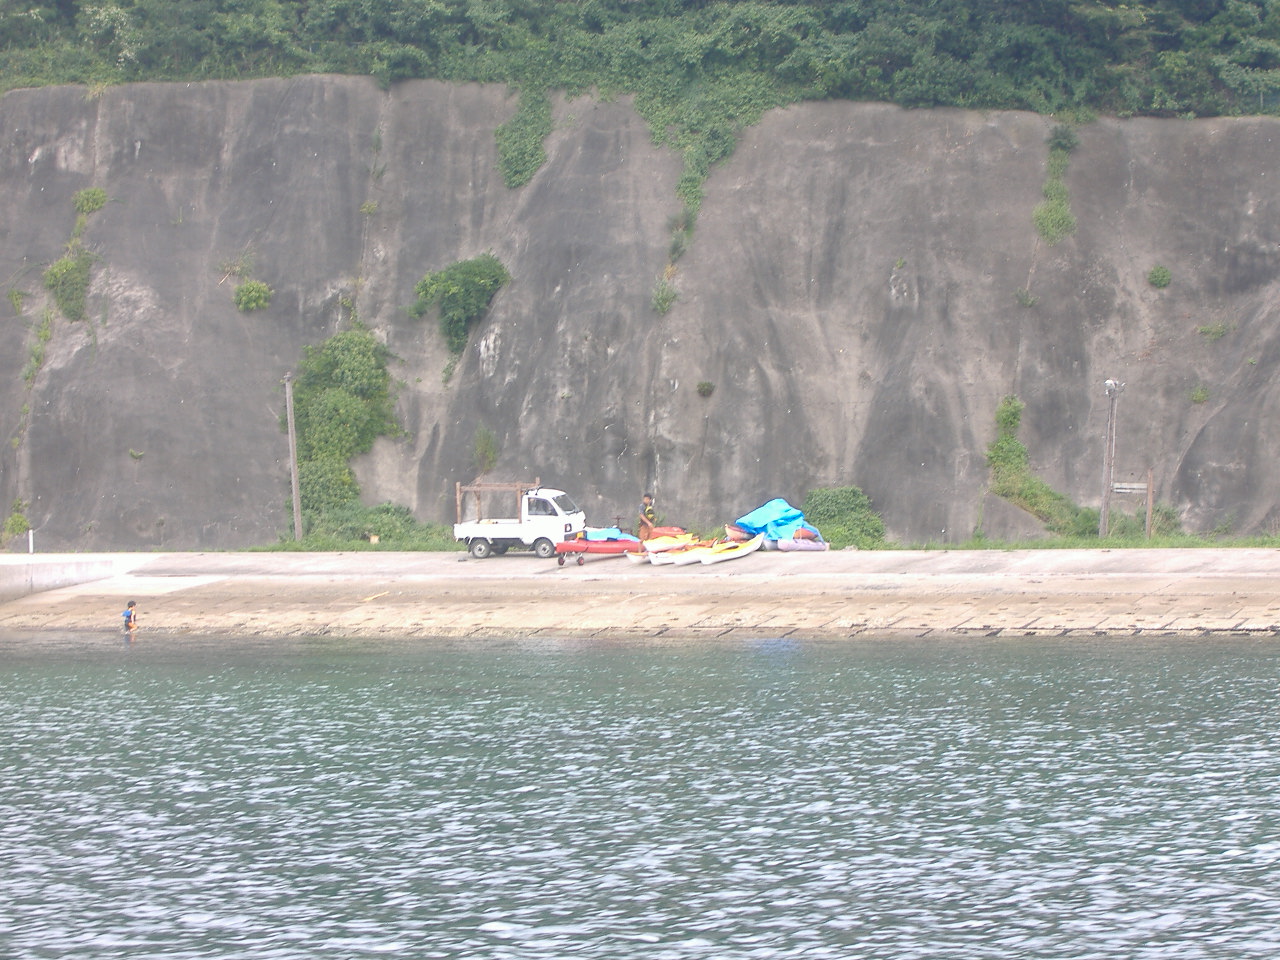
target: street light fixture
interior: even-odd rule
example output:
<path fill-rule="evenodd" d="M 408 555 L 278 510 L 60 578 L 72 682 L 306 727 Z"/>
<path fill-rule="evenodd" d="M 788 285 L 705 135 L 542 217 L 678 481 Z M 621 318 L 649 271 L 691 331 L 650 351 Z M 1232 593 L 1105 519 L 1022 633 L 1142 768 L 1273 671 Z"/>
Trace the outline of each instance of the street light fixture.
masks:
<path fill-rule="evenodd" d="M 1116 434 L 1116 417 L 1118 398 L 1125 388 L 1125 383 L 1108 378 L 1104 383 L 1105 392 L 1109 400 L 1106 440 L 1104 452 L 1104 483 L 1099 528 L 1099 538 L 1106 538 L 1109 534 L 1109 523 L 1110 501 L 1113 485 L 1113 476 Z"/>

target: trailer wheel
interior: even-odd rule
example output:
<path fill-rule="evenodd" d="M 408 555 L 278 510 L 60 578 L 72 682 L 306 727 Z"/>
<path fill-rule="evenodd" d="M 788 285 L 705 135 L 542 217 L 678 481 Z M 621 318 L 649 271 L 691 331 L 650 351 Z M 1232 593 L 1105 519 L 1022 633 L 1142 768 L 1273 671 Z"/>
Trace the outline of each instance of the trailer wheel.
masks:
<path fill-rule="evenodd" d="M 484 559 L 490 556 L 492 552 L 492 547 L 489 541 L 481 538 L 477 538 L 472 540 L 469 546 L 469 552 L 472 557 L 476 559 Z"/>
<path fill-rule="evenodd" d="M 565 558 L 563 554 L 562 554 L 557 557 L 557 561 L 558 565 L 563 566 L 565 562 Z"/>
<path fill-rule="evenodd" d="M 549 539 L 541 538 L 534 543 L 533 548 L 536 555 L 540 558 L 545 559 L 549 558 L 555 554 L 555 546 Z"/>
<path fill-rule="evenodd" d="M 580 554 L 577 559 L 577 565 L 582 566 L 585 562 L 585 557 Z"/>

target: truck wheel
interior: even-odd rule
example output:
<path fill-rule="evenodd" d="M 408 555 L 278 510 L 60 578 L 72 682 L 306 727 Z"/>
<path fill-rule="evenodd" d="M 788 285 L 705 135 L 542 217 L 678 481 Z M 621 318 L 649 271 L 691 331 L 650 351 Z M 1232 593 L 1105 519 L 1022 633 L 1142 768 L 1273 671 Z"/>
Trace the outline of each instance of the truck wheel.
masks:
<path fill-rule="evenodd" d="M 555 554 L 555 546 L 549 539 L 541 538 L 534 543 L 533 548 L 536 555 L 540 558 L 545 559 L 549 558 Z"/>
<path fill-rule="evenodd" d="M 492 549 L 490 542 L 484 539 L 473 539 L 469 546 L 469 552 L 472 557 L 476 559 L 485 559 L 491 555 Z"/>

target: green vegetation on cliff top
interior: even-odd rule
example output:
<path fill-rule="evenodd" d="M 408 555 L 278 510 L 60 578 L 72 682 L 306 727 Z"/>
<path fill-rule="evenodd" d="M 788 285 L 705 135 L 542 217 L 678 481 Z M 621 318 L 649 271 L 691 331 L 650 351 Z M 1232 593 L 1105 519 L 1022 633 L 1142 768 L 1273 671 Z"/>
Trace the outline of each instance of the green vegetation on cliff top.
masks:
<path fill-rule="evenodd" d="M 771 106 L 803 99 L 889 100 L 909 107 L 951 106 L 1174 116 L 1276 112 L 1280 107 L 1280 4 L 1273 0 L 790 0 L 204 0 L 0 0 L 0 89 L 73 82 L 97 85 L 149 80 L 237 79 L 325 72 L 374 76 L 384 83 L 413 78 L 514 84 L 527 89 L 634 93 L 657 135 L 679 147 L 693 139 L 710 163 L 731 146 L 735 128 Z"/>
<path fill-rule="evenodd" d="M 1280 112 L 1280 0 L 645 0 L 116 0 L 0 0 L 0 89 L 82 82 L 96 91 L 108 85 L 135 81 L 237 79 L 324 73 L 372 76 L 384 85 L 410 78 L 508 84 L 524 91 L 516 115 L 497 129 L 503 178 L 513 188 L 529 181 L 544 159 L 542 140 L 551 127 L 546 92 L 630 94 L 657 142 L 679 151 L 685 163 L 676 191 L 691 225 L 700 208 L 703 184 L 711 168 L 733 152 L 739 133 L 772 108 L 803 100 L 837 99 L 892 102 L 908 107 L 1024 109 L 1078 120 L 1093 115 L 1209 116 Z M 1064 202 L 1049 201 L 1040 211 L 1042 232 L 1070 233 Z"/>

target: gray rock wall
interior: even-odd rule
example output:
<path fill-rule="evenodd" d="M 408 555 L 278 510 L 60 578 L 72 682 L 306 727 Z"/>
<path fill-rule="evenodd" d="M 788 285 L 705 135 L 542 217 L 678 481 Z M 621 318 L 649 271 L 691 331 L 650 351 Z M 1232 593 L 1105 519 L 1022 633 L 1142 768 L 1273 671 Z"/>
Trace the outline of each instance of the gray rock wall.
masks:
<path fill-rule="evenodd" d="M 1051 120 L 1031 114 L 910 111 L 878 104 L 811 103 L 769 113 L 710 179 L 692 247 L 677 263 L 678 301 L 664 317 L 652 312 L 650 294 L 666 263 L 681 159 L 656 146 L 627 101 L 557 101 L 547 163 L 525 188 L 507 190 L 497 171 L 493 131 L 516 107 L 505 88 L 408 82 L 384 91 L 359 78 L 307 77 L 266 81 L 13 91 L 0 98 L 0 278 L 4 278 L 0 373 L 0 507 L 25 499 L 39 549 L 229 549 L 273 540 L 288 528 L 288 471 L 281 380 L 304 350 L 342 328 L 351 307 L 392 346 L 405 437 L 382 441 L 356 465 L 367 500 L 406 503 L 423 519 L 451 520 L 453 482 L 472 479 L 475 431 L 483 425 L 500 439 L 495 479 L 537 477 L 572 491 L 598 525 L 630 516 L 641 492 L 652 489 L 667 520 L 692 525 L 728 521 L 776 495 L 800 502 L 810 487 L 855 484 L 868 492 L 895 538 L 918 542 L 1025 534 L 1036 526 L 985 498 L 986 454 L 1000 397 L 1015 392 L 1026 404 L 1021 435 L 1039 475 L 1082 504 L 1099 505 L 1108 376 L 1128 382 L 1119 406 L 1116 480 L 1139 480 L 1153 467 L 1159 498 L 1176 506 L 1190 530 L 1274 531 L 1280 498 L 1275 423 L 1280 336 L 1280 122 L 1272 119 L 1182 121 L 1102 120 L 1082 128 L 1067 176 L 1078 232 L 1053 248 L 1038 240 L 1031 220 L 1044 180 Z M 405 313 L 424 273 L 491 250 L 513 274 L 446 385 L 447 352 L 436 326 Z M 40 277 L 73 235 L 75 191 L 102 186 L 112 201 L 87 218 L 83 239 L 96 255 L 86 321 L 56 320 L 43 365 L 29 384 L 23 376 L 47 301 Z M 269 309 L 244 315 L 233 304 L 237 260 L 276 291 Z M 1145 275 L 1158 262 L 1174 274 L 1167 290 L 1152 289 Z M 1212 341 L 1197 330 L 1221 324 L 1228 332 Z M 1024 287 L 1038 299 L 1029 309 L 1015 299 Z"/>

